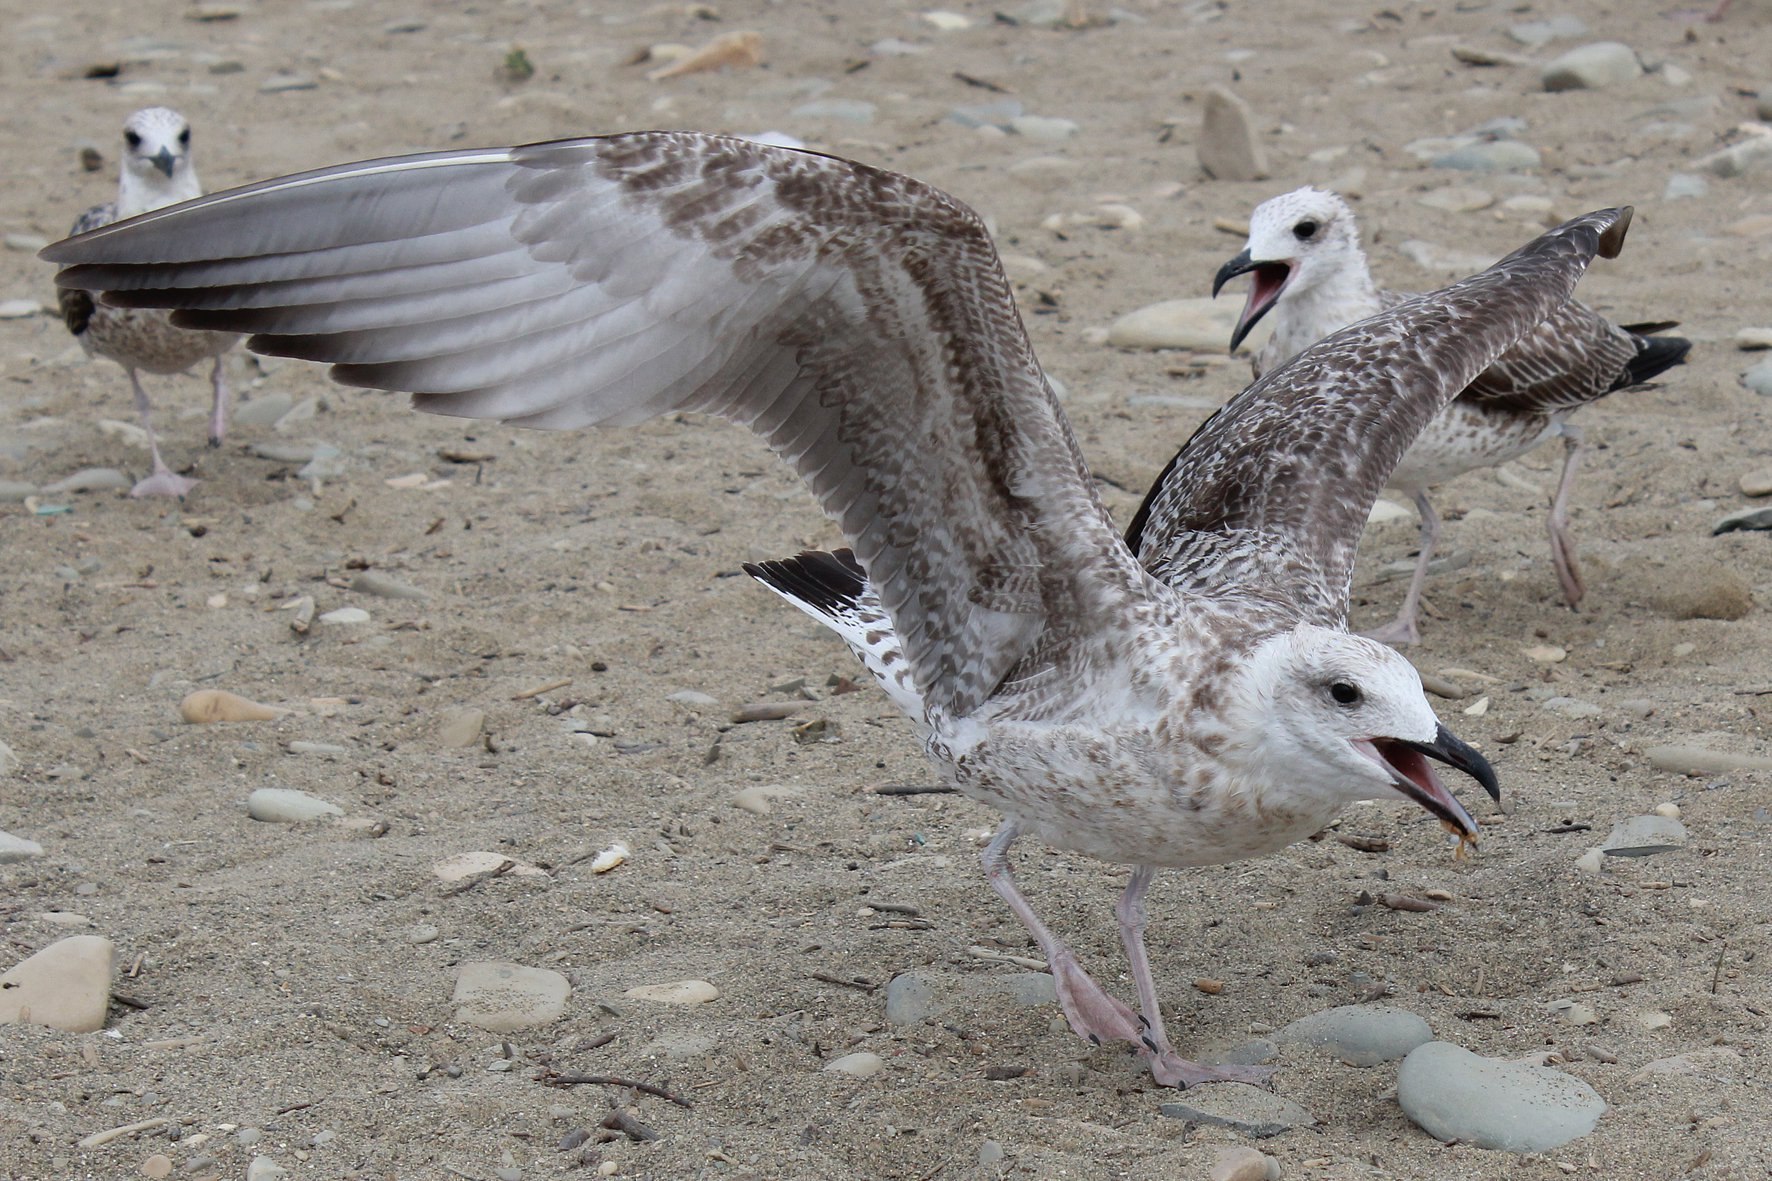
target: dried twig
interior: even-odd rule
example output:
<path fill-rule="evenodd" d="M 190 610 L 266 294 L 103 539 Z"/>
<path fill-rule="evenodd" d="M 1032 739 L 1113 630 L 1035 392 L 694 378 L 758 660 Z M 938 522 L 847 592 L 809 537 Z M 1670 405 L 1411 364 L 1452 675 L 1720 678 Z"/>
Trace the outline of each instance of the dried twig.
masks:
<path fill-rule="evenodd" d="M 692 1108 L 693 1104 L 661 1087 L 641 1081 L 618 1076 L 603 1075 L 565 1074 L 549 1071 L 539 1080 L 551 1086 L 567 1086 L 583 1084 L 621 1086 L 668 1100 L 685 1108 Z"/>

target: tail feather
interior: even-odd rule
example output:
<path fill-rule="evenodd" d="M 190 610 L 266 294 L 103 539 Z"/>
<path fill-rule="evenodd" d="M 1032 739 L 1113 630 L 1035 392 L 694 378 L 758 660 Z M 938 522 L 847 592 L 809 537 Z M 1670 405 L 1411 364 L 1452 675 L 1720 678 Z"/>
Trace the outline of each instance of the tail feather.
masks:
<path fill-rule="evenodd" d="M 826 625 L 842 638 L 893 701 L 916 721 L 924 718 L 923 698 L 911 677 L 911 666 L 904 657 L 889 618 L 851 550 L 841 549 L 832 552 L 806 551 L 792 558 L 743 564 L 746 573 L 813 618 Z"/>
<path fill-rule="evenodd" d="M 1636 338 L 1637 353 L 1627 364 L 1624 371 L 1614 382 L 1611 390 L 1620 390 L 1648 382 L 1668 369 L 1683 362 L 1691 347 L 1690 340 L 1677 337 L 1644 335 L 1636 329 L 1662 325 L 1639 325 L 1629 329 Z"/>

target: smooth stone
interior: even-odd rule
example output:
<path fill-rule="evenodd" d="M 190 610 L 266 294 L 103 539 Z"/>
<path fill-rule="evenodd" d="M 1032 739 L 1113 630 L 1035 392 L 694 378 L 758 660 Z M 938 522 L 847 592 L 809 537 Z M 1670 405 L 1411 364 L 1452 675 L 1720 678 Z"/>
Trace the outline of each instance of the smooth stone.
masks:
<path fill-rule="evenodd" d="M 1560 998 L 1547 1003 L 1546 1008 L 1565 1022 L 1578 1026 L 1583 1026 L 1597 1024 L 1600 1018 L 1591 1006 L 1575 1001 L 1571 998 Z"/>
<path fill-rule="evenodd" d="M 987 1168 L 1001 1163 L 1005 1158 L 1006 1153 L 999 1141 L 987 1139 L 980 1144 L 978 1155 L 978 1160 L 980 1165 Z"/>
<path fill-rule="evenodd" d="M 1604 872 L 1604 863 L 1605 855 L 1599 847 L 1590 847 L 1575 862 L 1575 866 L 1580 872 L 1596 875 Z"/>
<path fill-rule="evenodd" d="M 1565 15 L 1545 19 L 1516 23 L 1508 28 L 1509 37 L 1520 44 L 1535 48 L 1546 44 L 1553 40 L 1582 36 L 1588 33 L 1588 26 L 1579 18 Z"/>
<path fill-rule="evenodd" d="M 565 976 L 553 970 L 493 961 L 471 961 L 458 968 L 452 1002 L 458 1006 L 456 1018 L 490 1032 L 507 1033 L 549 1024 L 565 1014 L 571 987 Z"/>
<path fill-rule="evenodd" d="M 1655 1010 L 1646 1010 L 1639 1012 L 1635 1015 L 1637 1022 L 1646 1030 L 1652 1032 L 1667 1028 L 1674 1022 L 1671 1015 L 1663 1011 Z"/>
<path fill-rule="evenodd" d="M 318 81 L 303 74 L 275 74 L 266 79 L 258 88 L 261 93 L 282 93 L 318 89 Z"/>
<path fill-rule="evenodd" d="M 378 572 L 365 570 L 355 575 L 351 581 L 349 588 L 353 592 L 400 600 L 424 600 L 429 598 L 428 592 Z"/>
<path fill-rule="evenodd" d="M 433 942 L 440 937 L 440 930 L 436 926 L 428 924 L 421 924 L 412 928 L 405 936 L 407 942 L 415 946 L 421 946 Z"/>
<path fill-rule="evenodd" d="M 234 425 L 270 428 L 294 405 L 294 398 L 287 393 L 276 391 L 253 398 L 241 404 L 232 413 L 230 417 Z"/>
<path fill-rule="evenodd" d="M 1712 534 L 1716 535 L 1741 530 L 1772 530 L 1772 507 L 1743 510 L 1730 514 L 1719 520 L 1712 530 Z"/>
<path fill-rule="evenodd" d="M 1298 1043 L 1328 1050 L 1350 1065 L 1364 1067 L 1401 1059 L 1417 1046 L 1433 1040 L 1433 1033 L 1427 1022 L 1417 1014 L 1394 1006 L 1342 1006 L 1302 1017 L 1277 1031 L 1271 1036 L 1278 1043 Z"/>
<path fill-rule="evenodd" d="M 1542 710 L 1573 718 L 1582 718 L 1598 716 L 1603 712 L 1599 705 L 1563 695 L 1547 699 L 1539 705 Z"/>
<path fill-rule="evenodd" d="M 1274 1041 L 1264 1037 L 1221 1048 L 1203 1048 L 1196 1053 L 1196 1058 L 1202 1065 L 1264 1065 L 1273 1061 L 1280 1054 L 1280 1048 Z"/>
<path fill-rule="evenodd" d="M 968 128 L 997 127 L 1006 129 L 1013 120 L 1024 114 L 1024 107 L 1018 98 L 1002 98 L 988 102 L 963 105 L 950 109 L 947 120 Z"/>
<path fill-rule="evenodd" d="M 19 837 L 0 829 L 0 864 L 14 863 L 28 860 L 42 855 L 43 849 L 38 842 Z"/>
<path fill-rule="evenodd" d="M 140 1166 L 140 1172 L 151 1181 L 162 1181 L 171 1175 L 174 1165 L 171 1158 L 162 1153 L 155 1153 L 146 1158 Z"/>
<path fill-rule="evenodd" d="M 1540 167 L 1542 160 L 1538 150 L 1518 140 L 1495 140 L 1475 143 L 1449 151 L 1431 160 L 1435 167 L 1467 171 L 1492 172 L 1507 172 Z"/>
<path fill-rule="evenodd" d="M 1025 971 L 995 976 L 991 979 L 1013 1003 L 1029 1007 L 1059 1004 L 1055 980 L 1049 972 Z"/>
<path fill-rule="evenodd" d="M 1728 1046 L 1707 1046 L 1690 1052 L 1650 1061 L 1631 1075 L 1629 1082 L 1634 1085 L 1654 1080 L 1659 1077 L 1697 1077 L 1740 1066 L 1743 1059 L 1739 1052 Z"/>
<path fill-rule="evenodd" d="M 12 480 L 0 480 L 0 503 L 16 503 L 21 502 L 38 493 L 37 485 L 28 482 Z"/>
<path fill-rule="evenodd" d="M 638 986 L 627 990 L 622 994 L 630 998 L 660 1003 L 679 1005 L 691 1005 L 711 1002 L 721 995 L 717 987 L 705 980 L 690 979 L 651 985 Z"/>
<path fill-rule="evenodd" d="M 1753 609 L 1754 601 L 1750 584 L 1741 574 L 1717 562 L 1698 560 L 1656 571 L 1643 580 L 1645 599 L 1659 612 L 1677 620 L 1707 619 L 1727 621 L 1740 620 Z"/>
<path fill-rule="evenodd" d="M 253 1159 L 246 1173 L 246 1181 L 282 1181 L 289 1176 L 289 1172 L 269 1156 L 258 1156 Z"/>
<path fill-rule="evenodd" d="M 1541 73 L 1541 81 L 1545 91 L 1556 92 L 1580 89 L 1597 89 L 1634 80 L 1644 72 L 1635 50 L 1620 42 L 1606 41 L 1582 46 L 1567 52 L 1545 65 Z"/>
<path fill-rule="evenodd" d="M 1214 1162 L 1208 1175 L 1208 1181 L 1278 1181 L 1281 1175 L 1279 1163 L 1276 1159 L 1247 1146 L 1222 1146 L 1215 1149 Z"/>
<path fill-rule="evenodd" d="M 1621 857 L 1642 857 L 1672 851 L 1684 846 L 1688 833 L 1680 820 L 1660 815 L 1641 815 L 1628 818 L 1616 824 L 1600 847 L 1606 855 Z"/>
<path fill-rule="evenodd" d="M 320 444 L 314 448 L 314 457 L 296 472 L 298 477 L 309 480 L 333 478 L 342 475 L 347 469 L 347 463 L 339 449 L 327 444 Z"/>
<path fill-rule="evenodd" d="M 1254 116 L 1248 104 L 1240 97 L 1222 86 L 1211 86 L 1204 98 L 1202 126 L 1195 148 L 1200 167 L 1213 179 L 1233 181 L 1250 181 L 1262 179 L 1268 172 L 1266 154 L 1254 128 Z"/>
<path fill-rule="evenodd" d="M 56 941 L 0 975 L 0 1024 L 31 1023 L 77 1033 L 92 1032 L 103 1028 L 109 1004 L 114 947 L 109 939 L 93 935 L 79 935 Z"/>
<path fill-rule="evenodd" d="M 0 320 L 12 320 L 32 318 L 40 314 L 44 309 L 37 300 L 22 298 L 0 301 Z"/>
<path fill-rule="evenodd" d="M 1434 1041 L 1416 1048 L 1404 1059 L 1397 1078 L 1397 1102 L 1412 1121 L 1441 1141 L 1458 1141 L 1484 1148 L 1523 1153 L 1549 1151 L 1588 1133 L 1606 1109 L 1606 1103 L 1586 1083 L 1550 1068 L 1484 1058 L 1451 1043 Z"/>
<path fill-rule="evenodd" d="M 470 708 L 450 710 L 445 715 L 438 731 L 438 739 L 444 747 L 461 748 L 473 746 L 479 741 L 484 728 L 485 714 L 482 710 Z"/>
<path fill-rule="evenodd" d="M 50 243 L 50 239 L 42 235 L 23 231 L 15 231 L 4 234 L 4 245 L 7 250 L 34 254 Z"/>
<path fill-rule="evenodd" d="M 486 851 L 471 851 L 455 855 L 433 864 L 432 874 L 444 882 L 458 882 L 480 874 L 499 871 L 507 861 L 512 863 L 512 868 L 503 871 L 514 876 L 546 876 L 546 872 L 537 867 L 497 853 Z"/>
<path fill-rule="evenodd" d="M 341 745 L 301 740 L 293 740 L 288 743 L 286 748 L 289 753 L 299 755 L 340 755 L 349 753 L 347 748 Z"/>
<path fill-rule="evenodd" d="M 1693 161 L 1692 167 L 1726 179 L 1753 173 L 1772 166 L 1772 134 L 1755 135 Z"/>
<path fill-rule="evenodd" d="M 1159 1105 L 1160 1116 L 1186 1120 L 1199 1124 L 1228 1127 L 1258 1139 L 1273 1137 L 1295 1128 L 1315 1126 L 1319 1121 L 1308 1111 L 1293 1101 L 1251 1084 L 1226 1082 L 1187 1092 L 1183 1100 Z"/>
<path fill-rule="evenodd" d="M 1772 397 L 1772 358 L 1758 362 L 1751 367 L 1742 375 L 1741 382 L 1745 387 L 1762 396 Z"/>
<path fill-rule="evenodd" d="M 829 1062 L 821 1069 L 826 1072 L 841 1073 L 864 1079 L 876 1074 L 884 1067 L 884 1060 L 878 1055 L 864 1050 L 844 1055 Z"/>
<path fill-rule="evenodd" d="M 732 806 L 756 815 L 768 815 L 772 810 L 772 800 L 795 797 L 803 794 L 803 788 L 777 784 L 749 786 L 735 793 L 731 799 Z"/>
<path fill-rule="evenodd" d="M 1010 121 L 1009 130 L 1028 139 L 1044 141 L 1060 141 L 1076 136 L 1080 126 L 1072 120 L 1061 118 L 1030 115 L 1022 115 Z"/>
<path fill-rule="evenodd" d="M 43 487 L 43 492 L 53 495 L 84 492 L 129 489 L 133 482 L 120 471 L 110 468 L 86 468 L 77 471 L 53 483 Z"/>
<path fill-rule="evenodd" d="M 708 708 L 717 707 L 719 703 L 717 698 L 702 692 L 691 690 L 681 690 L 668 695 L 666 699 L 673 703 L 700 708 Z"/>
<path fill-rule="evenodd" d="M 1748 351 L 1772 349 L 1772 326 L 1750 326 L 1738 329 L 1733 340 L 1737 348 Z"/>
<path fill-rule="evenodd" d="M 297 443 L 269 440 L 253 443 L 249 450 L 255 456 L 276 462 L 305 464 L 317 458 L 323 450 L 330 450 L 337 455 L 337 449 L 322 443 Z"/>
<path fill-rule="evenodd" d="M 1705 196 L 1709 190 L 1709 183 L 1704 177 L 1689 173 L 1675 173 L 1670 175 L 1664 189 L 1663 196 L 1665 200 L 1695 199 Z"/>
<path fill-rule="evenodd" d="M 894 1025 L 913 1024 L 937 1015 L 945 1006 L 937 1001 L 935 991 L 930 984 L 914 973 L 907 972 L 896 975 L 887 985 L 885 1001 L 885 1016 L 888 1023 Z"/>
<path fill-rule="evenodd" d="M 279 788 L 261 788 L 253 791 L 247 799 L 247 812 L 252 819 L 265 822 L 284 823 L 300 823 L 330 816 L 343 816 L 343 809 L 328 801 L 299 790 Z"/>
<path fill-rule="evenodd" d="M 791 110 L 791 114 L 796 118 L 816 120 L 830 120 L 860 124 L 867 124 L 873 122 L 877 108 L 873 103 L 860 100 L 838 99 L 821 99 L 799 105 Z"/>
<path fill-rule="evenodd" d="M 1738 486 L 1743 495 L 1757 497 L 1772 495 L 1772 468 L 1745 473 L 1739 478 Z"/>
<path fill-rule="evenodd" d="M 193 691 L 179 702 L 180 717 L 189 724 L 212 724 L 224 722 L 275 720 L 291 712 L 280 707 L 268 706 L 225 690 L 206 689 Z"/>
<path fill-rule="evenodd" d="M 1488 208 L 1495 203 L 1495 195 L 1485 190 L 1455 186 L 1450 186 L 1431 191 L 1417 198 L 1417 203 L 1424 206 L 1449 212 L 1474 212 Z"/>
<path fill-rule="evenodd" d="M 1109 326 L 1106 343 L 1113 347 L 1133 349 L 1181 349 L 1218 353 L 1225 352 L 1241 309 L 1234 300 L 1213 300 L 1207 296 L 1159 302 L 1122 315 Z M 1265 317 L 1245 341 L 1244 350 L 1259 349 L 1271 328 Z"/>
<path fill-rule="evenodd" d="M 354 625 L 369 622 L 372 617 L 368 611 L 359 607 L 349 606 L 332 610 L 321 614 L 319 618 L 321 622 L 337 625 Z"/>

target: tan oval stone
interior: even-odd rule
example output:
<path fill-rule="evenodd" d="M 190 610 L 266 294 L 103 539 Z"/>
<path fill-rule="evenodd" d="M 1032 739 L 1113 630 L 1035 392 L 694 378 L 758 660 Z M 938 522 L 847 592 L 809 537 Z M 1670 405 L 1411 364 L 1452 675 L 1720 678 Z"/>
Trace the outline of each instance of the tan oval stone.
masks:
<path fill-rule="evenodd" d="M 33 1023 L 73 1032 L 91 1032 L 103 1028 L 108 1007 L 114 951 L 111 941 L 100 936 L 82 935 L 63 939 L 39 951 L 0 976 L 0 1023 Z"/>
<path fill-rule="evenodd" d="M 656 984 L 639 986 L 626 990 L 623 995 L 635 999 L 667 1004 L 688 1005 L 706 1003 L 716 999 L 722 994 L 711 982 L 695 979 Z"/>
<path fill-rule="evenodd" d="M 293 711 L 287 709 L 265 705 L 224 690 L 209 689 L 193 691 L 180 702 L 179 711 L 186 723 L 201 724 L 277 719 Z"/>

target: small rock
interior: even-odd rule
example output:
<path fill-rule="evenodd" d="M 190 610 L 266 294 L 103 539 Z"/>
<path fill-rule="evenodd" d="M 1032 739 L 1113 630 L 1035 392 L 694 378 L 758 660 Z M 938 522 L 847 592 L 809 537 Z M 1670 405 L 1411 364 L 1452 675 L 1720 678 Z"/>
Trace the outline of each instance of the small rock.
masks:
<path fill-rule="evenodd" d="M 1217 301 L 1204 297 L 1164 301 L 1124 314 L 1108 327 L 1107 344 L 1113 347 L 1136 349 L 1186 349 L 1204 352 L 1224 352 L 1241 310 L 1233 301 Z M 1244 344 L 1243 349 L 1259 349 L 1270 329 L 1265 317 Z"/>
<path fill-rule="evenodd" d="M 22 862 L 42 855 L 43 850 L 40 844 L 34 841 L 19 837 L 4 831 L 0 831 L 0 864 Z"/>
<path fill-rule="evenodd" d="M 53 495 L 96 491 L 128 489 L 133 483 L 120 471 L 110 468 L 87 468 L 79 470 L 60 480 L 43 487 L 44 492 Z"/>
<path fill-rule="evenodd" d="M 938 1014 L 944 1006 L 937 1002 L 935 991 L 926 981 L 914 973 L 906 972 L 897 975 L 888 983 L 885 1000 L 885 1016 L 888 1023 L 894 1025 L 906 1025 L 916 1023 Z"/>
<path fill-rule="evenodd" d="M 1604 711 L 1597 704 L 1566 696 L 1558 696 L 1547 699 L 1539 705 L 1542 710 L 1573 718 L 1582 718 L 1598 716 Z"/>
<path fill-rule="evenodd" d="M 1672 1016 L 1664 1011 L 1652 1010 L 1646 1010 L 1636 1014 L 1636 1020 L 1646 1030 L 1653 1032 L 1669 1027 L 1673 1022 Z"/>
<path fill-rule="evenodd" d="M 966 104 L 952 108 L 947 115 L 947 120 L 967 128 L 995 127 L 1006 130 L 1011 122 L 1025 112 L 1019 99 L 1005 97 L 982 103 Z"/>
<path fill-rule="evenodd" d="M 679 704 L 696 708 L 713 708 L 719 705 L 718 699 L 708 694 L 692 690 L 681 690 L 668 695 L 666 700 Z"/>
<path fill-rule="evenodd" d="M 1730 1070 L 1741 1065 L 1743 1055 L 1729 1046 L 1709 1046 L 1693 1051 L 1652 1061 L 1637 1070 L 1629 1079 L 1632 1084 L 1647 1082 L 1659 1077 L 1697 1077 L 1721 1070 Z"/>
<path fill-rule="evenodd" d="M 462 964 L 458 971 L 451 1002 L 458 1006 L 456 1018 L 490 1032 L 507 1033 L 549 1024 L 564 1015 L 571 988 L 566 977 L 555 971 L 502 962 L 474 961 Z"/>
<path fill-rule="evenodd" d="M 1009 127 L 1010 131 L 1029 139 L 1044 141 L 1061 141 L 1075 136 L 1079 130 L 1078 124 L 1068 119 L 1030 115 L 1022 115 L 1011 120 Z"/>
<path fill-rule="evenodd" d="M 1738 237 L 1762 237 L 1772 233 L 1772 214 L 1760 214 L 1736 220 L 1725 227 L 1725 232 Z"/>
<path fill-rule="evenodd" d="M 1244 1146 L 1222 1146 L 1216 1148 L 1214 1162 L 1209 1174 L 1209 1181 L 1277 1181 L 1281 1175 L 1278 1161 L 1258 1150 Z"/>
<path fill-rule="evenodd" d="M 1579 1026 L 1597 1024 L 1600 1018 L 1592 1007 L 1568 998 L 1560 998 L 1547 1004 L 1547 1009 L 1567 1023 Z"/>
<path fill-rule="evenodd" d="M 1560 663 L 1567 659 L 1567 650 L 1559 646 L 1553 645 L 1538 645 L 1524 649 L 1524 653 L 1528 658 L 1537 663 L 1548 664 Z"/>
<path fill-rule="evenodd" d="M 1590 1132 L 1607 1105 L 1585 1082 L 1549 1068 L 1484 1058 L 1447 1042 L 1429 1042 L 1410 1052 L 1398 1072 L 1397 1101 L 1412 1121 L 1442 1141 L 1461 1141 L 1483 1148 L 1517 1152 L 1540 1152 L 1554 1149 Z"/>
<path fill-rule="evenodd" d="M 1687 173 L 1675 173 L 1670 176 L 1664 187 L 1664 200 L 1694 199 L 1703 197 L 1708 193 L 1709 183 L 1703 176 Z"/>
<path fill-rule="evenodd" d="M 371 621 L 371 616 L 368 611 L 358 607 L 349 606 L 322 613 L 319 617 L 321 622 L 336 625 L 353 625 L 365 623 Z"/>
<path fill-rule="evenodd" d="M 39 302 L 31 299 L 19 298 L 0 301 L 0 320 L 9 320 L 26 319 L 39 315 L 43 309 Z"/>
<path fill-rule="evenodd" d="M 401 600 L 424 600 L 430 597 L 426 591 L 375 571 L 365 570 L 355 575 L 351 581 L 349 589 L 354 592 Z"/>
<path fill-rule="evenodd" d="M 465 708 L 448 711 L 438 731 L 438 739 L 443 746 L 451 748 L 463 748 L 473 746 L 479 742 L 485 724 L 485 712 L 478 709 Z"/>
<path fill-rule="evenodd" d="M 1750 368 L 1742 375 L 1741 382 L 1745 387 L 1762 396 L 1772 396 L 1772 359 L 1759 362 Z"/>
<path fill-rule="evenodd" d="M 1741 619 L 1753 609 L 1754 602 L 1750 585 L 1741 574 L 1717 562 L 1698 560 L 1654 571 L 1642 580 L 1644 597 L 1658 611 L 1676 620 L 1707 619 L 1729 621 Z"/>
<path fill-rule="evenodd" d="M 1195 1123 L 1228 1127 L 1258 1139 L 1275 1136 L 1295 1128 L 1315 1126 L 1319 1121 L 1308 1111 L 1296 1103 L 1257 1086 L 1232 1082 L 1220 1083 L 1186 1092 L 1183 1100 L 1160 1105 L 1159 1114 L 1165 1117 L 1187 1120 Z"/>
<path fill-rule="evenodd" d="M 1622 43 L 1609 41 L 1590 44 L 1568 51 L 1546 65 L 1541 72 L 1541 80 L 1544 90 L 1554 92 L 1581 89 L 1597 89 L 1633 80 L 1643 73 L 1641 64 L 1634 50 Z"/>
<path fill-rule="evenodd" d="M 1652 810 L 1654 815 L 1675 820 L 1679 820 L 1682 814 L 1678 805 L 1672 802 L 1664 802 L 1656 805 Z"/>
<path fill-rule="evenodd" d="M 50 239 L 42 235 L 23 231 L 15 231 L 4 234 L 4 248 L 11 251 L 34 254 L 49 244 Z"/>
<path fill-rule="evenodd" d="M 1605 853 L 1598 847 L 1590 847 L 1575 862 L 1576 868 L 1582 872 L 1597 875 L 1604 871 L 1604 865 Z"/>
<path fill-rule="evenodd" d="M 988 1168 L 1002 1162 L 1005 1158 L 1005 1152 L 1001 1144 L 994 1140 L 985 1140 L 980 1145 L 978 1157 L 981 1166 Z"/>
<path fill-rule="evenodd" d="M 35 484 L 23 481 L 0 479 L 0 503 L 18 503 L 38 494 L 38 489 Z"/>
<path fill-rule="evenodd" d="M 772 810 L 771 800 L 779 798 L 791 798 L 803 794 L 803 789 L 779 784 L 746 786 L 731 797 L 732 806 L 756 815 L 768 815 Z"/>
<path fill-rule="evenodd" d="M 81 935 L 63 939 L 42 949 L 0 976 L 0 1024 L 31 1023 L 77 1033 L 91 1032 L 103 1028 L 109 1004 L 114 945 L 101 936 Z"/>
<path fill-rule="evenodd" d="M 224 690 L 195 690 L 180 701 L 179 710 L 181 717 L 189 724 L 204 724 L 277 719 L 293 711 L 286 709 L 264 705 Z"/>
<path fill-rule="evenodd" d="M 421 924 L 412 928 L 405 937 L 407 942 L 415 946 L 424 945 L 435 941 L 440 935 L 440 930 L 436 926 L 428 924 Z"/>
<path fill-rule="evenodd" d="M 1747 473 L 1741 476 L 1738 483 L 1741 492 L 1746 496 L 1757 497 L 1772 495 L 1772 467 Z"/>
<path fill-rule="evenodd" d="M 638 986 L 627 990 L 622 994 L 631 998 L 659 1003 L 679 1005 L 691 1005 L 711 1002 L 721 995 L 717 987 L 704 980 L 690 979 L 651 985 Z"/>
<path fill-rule="evenodd" d="M 1760 531 L 1772 530 L 1772 507 L 1743 510 L 1730 514 L 1719 520 L 1712 530 L 1713 536 L 1740 530 Z"/>
<path fill-rule="evenodd" d="M 945 11 L 927 11 L 920 14 L 922 20 L 941 31 L 961 31 L 971 28 L 973 23 L 970 18 L 961 14 Z"/>
<path fill-rule="evenodd" d="M 1688 834 L 1679 820 L 1659 815 L 1643 815 L 1629 818 L 1616 824 L 1600 847 L 1607 856 L 1624 857 L 1643 857 L 1671 851 L 1684 846 Z"/>
<path fill-rule="evenodd" d="M 302 755 L 340 755 L 348 753 L 348 748 L 336 744 L 297 740 L 293 740 L 287 744 L 286 748 L 291 754 Z"/>
<path fill-rule="evenodd" d="M 598 875 L 605 874 L 625 863 L 632 852 L 625 843 L 617 842 L 597 853 L 589 865 L 590 872 Z"/>
<path fill-rule="evenodd" d="M 1055 979 L 1048 972 L 1024 971 L 990 977 L 1014 1003 L 1029 1007 L 1059 1004 Z"/>
<path fill-rule="evenodd" d="M 247 799 L 247 812 L 252 819 L 264 822 L 281 823 L 301 823 L 329 816 L 343 816 L 343 809 L 323 799 L 299 790 L 278 788 L 261 788 L 252 792 Z"/>
<path fill-rule="evenodd" d="M 1737 330 L 1734 337 L 1734 342 L 1737 348 L 1746 351 L 1754 351 L 1772 349 L 1772 326 L 1748 326 Z"/>
<path fill-rule="evenodd" d="M 546 876 L 545 872 L 537 867 L 500 854 L 486 851 L 472 851 L 452 856 L 432 865 L 432 874 L 445 883 L 459 882 L 481 874 L 501 872 L 520 877 Z M 508 861 L 511 868 L 503 868 Z"/>
<path fill-rule="evenodd" d="M 1731 178 L 1760 171 L 1772 166 L 1772 135 L 1758 134 L 1693 161 L 1692 166 L 1722 178 Z"/>
<path fill-rule="evenodd" d="M 256 1156 L 247 1170 L 246 1181 L 282 1181 L 289 1176 L 289 1172 L 268 1156 Z"/>
<path fill-rule="evenodd" d="M 1417 1046 L 1433 1040 L 1433 1033 L 1425 1020 L 1413 1012 L 1391 1006 L 1341 1006 L 1306 1016 L 1287 1025 L 1271 1035 L 1276 1042 L 1302 1044 L 1325 1049 L 1352 1066 L 1364 1067 L 1401 1059 Z"/>
<path fill-rule="evenodd" d="M 155 1153 L 144 1160 L 140 1167 L 140 1172 L 145 1176 L 156 1181 L 161 1181 L 171 1175 L 174 1165 L 171 1158 L 161 1153 Z"/>
<path fill-rule="evenodd" d="M 823 1071 L 847 1074 L 859 1078 L 868 1078 L 878 1073 L 884 1066 L 884 1060 L 873 1052 L 861 1051 L 844 1055 L 829 1062 L 823 1067 Z"/>
<path fill-rule="evenodd" d="M 1433 166 L 1453 170 L 1489 172 L 1508 172 L 1539 168 L 1543 160 L 1537 149 L 1520 141 L 1503 139 L 1479 142 L 1456 148 L 1432 159 Z"/>
<path fill-rule="evenodd" d="M 288 412 L 295 402 L 292 396 L 280 391 L 273 391 L 244 402 L 231 414 L 230 419 L 236 425 L 267 428 L 272 426 Z"/>
<path fill-rule="evenodd" d="M 1253 181 L 1266 177 L 1268 168 L 1264 150 L 1255 132 L 1253 115 L 1246 101 L 1222 86 L 1212 86 L 1207 90 L 1203 105 L 1203 123 L 1195 149 L 1201 169 L 1214 179 L 1234 181 Z"/>
<path fill-rule="evenodd" d="M 306 75 L 293 73 L 284 73 L 271 75 L 258 88 L 261 93 L 279 93 L 317 89 L 318 83 L 315 79 Z"/>

